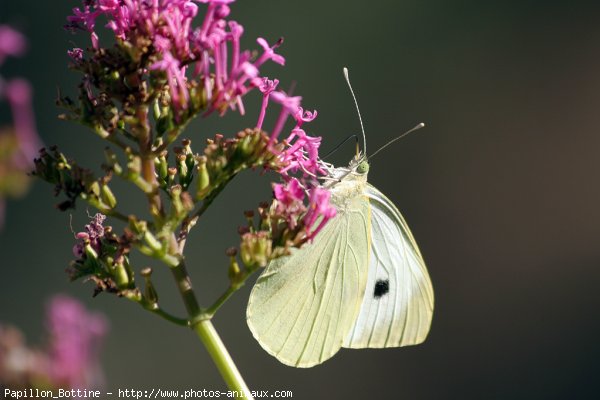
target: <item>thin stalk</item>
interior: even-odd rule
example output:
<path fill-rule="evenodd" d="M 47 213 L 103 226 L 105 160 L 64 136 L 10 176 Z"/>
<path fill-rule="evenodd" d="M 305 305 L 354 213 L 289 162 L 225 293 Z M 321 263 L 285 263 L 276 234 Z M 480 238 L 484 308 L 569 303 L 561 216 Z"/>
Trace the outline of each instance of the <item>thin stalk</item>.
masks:
<path fill-rule="evenodd" d="M 170 322 L 180 326 L 189 326 L 189 320 L 177 317 L 167 312 L 160 307 L 157 303 L 153 303 L 146 300 L 144 298 L 139 291 L 125 291 L 124 297 L 138 304 L 143 308 L 148 311 L 159 316 Z"/>
<path fill-rule="evenodd" d="M 120 220 L 124 222 L 128 222 L 129 221 L 129 217 L 113 209 L 111 210 L 102 210 L 103 213 L 116 219 Z"/>
<path fill-rule="evenodd" d="M 170 322 L 180 326 L 189 326 L 189 320 L 185 319 L 174 316 L 159 307 L 154 307 L 150 305 L 143 304 L 142 301 L 138 303 L 145 309 Z"/>
<path fill-rule="evenodd" d="M 128 222 L 129 220 L 128 216 L 125 215 L 114 209 L 103 207 L 102 203 L 93 197 L 87 196 L 86 194 L 85 198 L 82 194 L 81 198 L 87 202 L 90 205 L 95 208 L 102 213 L 106 215 L 125 222 Z"/>
<path fill-rule="evenodd" d="M 232 286 L 230 285 L 227 289 L 210 307 L 206 309 L 205 314 L 210 317 L 214 316 L 214 315 L 219 308 L 243 285 Z"/>
<path fill-rule="evenodd" d="M 242 275 L 237 278 L 236 284 L 231 284 L 223 294 L 209 307 L 205 310 L 205 314 L 211 318 L 223 304 L 238 290 L 244 285 L 246 281 L 257 269 L 255 268 L 248 270 L 244 271 Z"/>
<path fill-rule="evenodd" d="M 191 327 L 201 340 L 213 360 L 225 382 L 230 389 L 235 391 L 247 399 L 253 400 L 249 390 L 231 357 L 216 331 L 210 320 L 210 316 L 207 316 L 199 306 L 198 302 L 192 287 L 190 278 L 187 272 L 184 261 L 182 261 L 177 265 L 170 268 L 172 272 L 191 321 Z"/>
<path fill-rule="evenodd" d="M 205 346 L 230 390 L 236 391 L 236 395 L 240 395 L 246 399 L 253 400 L 251 393 L 235 364 L 209 318 L 204 320 L 200 320 L 194 324 L 192 328 L 196 333 Z"/>

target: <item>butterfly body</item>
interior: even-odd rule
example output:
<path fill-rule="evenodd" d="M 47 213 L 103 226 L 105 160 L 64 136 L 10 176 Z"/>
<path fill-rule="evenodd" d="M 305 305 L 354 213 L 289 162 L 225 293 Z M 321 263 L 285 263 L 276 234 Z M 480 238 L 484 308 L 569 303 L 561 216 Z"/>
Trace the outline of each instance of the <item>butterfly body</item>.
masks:
<path fill-rule="evenodd" d="M 404 220 L 394 205 L 380 192 L 367 182 L 368 165 L 365 159 L 356 157 L 348 168 L 331 169 L 329 179 L 322 185 L 330 190 L 332 204 L 337 208 L 337 214 L 316 236 L 312 242 L 286 256 L 269 263 L 253 288 L 247 310 L 247 322 L 254 336 L 264 349 L 285 364 L 298 367 L 310 367 L 321 363 L 334 355 L 340 348 L 395 347 L 423 342 L 429 329 L 433 307 L 433 291 L 421 254 Z"/>

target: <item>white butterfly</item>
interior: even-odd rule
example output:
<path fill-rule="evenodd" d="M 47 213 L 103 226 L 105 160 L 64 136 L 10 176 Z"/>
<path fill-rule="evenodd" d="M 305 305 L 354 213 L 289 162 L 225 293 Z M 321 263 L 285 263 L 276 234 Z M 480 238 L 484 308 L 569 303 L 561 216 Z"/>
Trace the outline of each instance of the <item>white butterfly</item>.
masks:
<path fill-rule="evenodd" d="M 319 364 L 333 356 L 341 348 L 373 348 L 396 347 L 418 344 L 424 341 L 431 325 L 434 298 L 432 285 L 421 253 L 402 215 L 388 198 L 367 182 L 369 165 L 365 157 L 357 156 L 347 168 L 335 168 L 330 171 L 330 181 L 324 185 L 330 187 L 332 204 L 337 208 L 337 215 L 318 233 L 313 242 L 293 251 L 290 255 L 269 263 L 252 290 L 247 309 L 247 322 L 254 336 L 264 349 L 284 364 L 299 367 L 309 367 Z"/>

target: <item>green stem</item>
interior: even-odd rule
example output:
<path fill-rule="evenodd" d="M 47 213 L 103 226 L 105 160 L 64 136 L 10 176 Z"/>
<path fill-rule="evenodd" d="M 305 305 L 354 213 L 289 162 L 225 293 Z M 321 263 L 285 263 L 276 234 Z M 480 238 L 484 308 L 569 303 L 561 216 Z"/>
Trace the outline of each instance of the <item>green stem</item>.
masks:
<path fill-rule="evenodd" d="M 196 333 L 209 353 L 227 385 L 232 390 L 237 391 L 245 399 L 253 400 L 247 386 L 215 329 L 210 320 L 211 316 L 208 315 L 199 307 L 198 302 L 192 287 L 190 278 L 187 271 L 183 260 L 179 264 L 170 268 L 177 284 L 178 289 L 182 298 L 190 318 L 192 328 Z"/>
<path fill-rule="evenodd" d="M 143 308 L 148 311 L 161 317 L 170 322 L 180 326 L 189 326 L 189 320 L 177 317 L 169 313 L 164 310 L 156 303 L 152 303 L 144 299 L 141 294 L 137 291 L 125 291 L 124 297 L 138 304 Z"/>
<path fill-rule="evenodd" d="M 257 269 L 250 269 L 243 272 L 241 276 L 238 277 L 235 284 L 231 284 L 223 294 L 209 307 L 205 310 L 205 314 L 212 317 L 223 304 L 238 290 L 244 285 L 246 281 Z"/>
<path fill-rule="evenodd" d="M 208 308 L 206 309 L 205 314 L 211 317 L 215 314 L 218 309 L 243 285 L 239 285 L 237 286 L 229 286 L 227 290 Z"/>
<path fill-rule="evenodd" d="M 102 212 L 107 215 L 115 218 L 116 219 L 126 222 L 130 221 L 129 220 L 129 217 L 113 209 L 111 210 L 103 210 Z"/>
<path fill-rule="evenodd" d="M 129 220 L 128 216 L 125 215 L 114 209 L 103 207 L 103 204 L 98 201 L 92 197 L 85 195 L 79 196 L 84 200 L 90 205 L 95 208 L 102 213 L 106 215 L 122 221 L 127 223 Z"/>
<path fill-rule="evenodd" d="M 140 302 L 140 304 L 145 309 L 161 317 L 170 322 L 180 326 L 189 326 L 189 321 L 186 319 L 179 318 L 168 313 L 162 309 L 158 307 L 148 307 Z"/>
<path fill-rule="evenodd" d="M 197 321 L 192 327 L 208 351 L 227 385 L 231 389 L 242 395 L 242 398 L 253 400 L 252 396 L 240 373 L 211 322 L 210 319 Z"/>
<path fill-rule="evenodd" d="M 123 150 L 124 150 L 128 147 L 129 147 L 126 143 L 122 142 L 116 135 L 109 132 L 99 125 L 95 125 L 97 126 L 91 126 L 94 131 L 97 135 L 103 139 L 107 140 L 121 148 Z"/>
<path fill-rule="evenodd" d="M 201 314 L 201 310 L 191 284 L 191 280 L 186 269 L 185 262 L 181 261 L 179 264 L 170 268 L 187 311 L 191 319 Z"/>

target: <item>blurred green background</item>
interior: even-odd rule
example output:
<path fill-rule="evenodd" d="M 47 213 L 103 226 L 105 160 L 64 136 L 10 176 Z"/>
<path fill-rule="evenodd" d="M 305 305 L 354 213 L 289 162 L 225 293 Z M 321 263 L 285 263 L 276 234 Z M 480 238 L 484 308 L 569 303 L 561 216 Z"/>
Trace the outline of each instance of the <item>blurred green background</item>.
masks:
<path fill-rule="evenodd" d="M 348 65 L 361 108 L 371 150 L 422 121 L 429 126 L 380 154 L 372 163 L 369 180 L 393 200 L 407 219 L 427 261 L 436 294 L 436 307 L 430 336 L 423 346 L 384 350 L 344 350 L 323 365 L 305 370 L 286 367 L 264 352 L 251 336 L 244 318 L 250 284 L 218 313 L 214 323 L 252 389 L 291 390 L 297 399 L 359 399 L 374 398 L 441 399 L 598 398 L 600 365 L 600 295 L 600 155 L 600 3 L 584 1 L 357 1 L 296 1 L 254 0 L 234 3 L 231 16 L 245 26 L 245 46 L 255 48 L 254 37 L 263 36 L 271 42 L 283 35 L 287 67 L 269 66 L 263 72 L 288 86 L 294 80 L 307 108 L 316 108 L 320 115 L 310 126 L 311 133 L 323 136 L 323 150 L 330 149 L 350 134 L 359 132 L 358 121 L 341 70 Z M 51 187 L 38 181 L 26 199 L 9 203 L 6 228 L 0 234 L 0 318 L 24 329 L 31 343 L 42 339 L 43 302 L 55 292 L 68 292 L 109 316 L 112 328 L 102 356 L 110 388 L 225 388 L 205 351 L 191 332 L 169 324 L 128 302 L 105 294 L 91 300 L 91 285 L 69 284 L 63 271 L 70 259 L 73 242 L 68 213 L 54 211 Z M 30 49 L 25 59 L 9 61 L 2 69 L 5 76 L 23 75 L 34 84 L 38 128 L 46 144 L 58 144 L 65 153 L 92 167 L 100 163 L 103 143 L 83 127 L 57 120 L 56 86 L 73 95 L 79 76 L 67 70 L 67 48 L 88 45 L 87 35 L 72 36 L 61 28 L 76 0 L 35 2 L 0 0 L 0 21 L 21 28 L 30 39 Z M 241 212 L 270 197 L 267 178 L 248 174 L 237 178 L 203 220 L 188 242 L 190 272 L 204 304 L 218 296 L 226 286 L 226 248 L 237 242 L 236 227 L 245 222 Z M 196 121 L 186 134 L 197 144 L 217 132 L 229 135 L 256 122 L 258 97 L 255 93 L 247 102 L 248 117 L 210 118 Z M 158 285 L 166 307 L 184 314 L 168 274 L 163 270 Z M 71 213 L 76 231 L 88 221 L 84 205 Z M 335 163 L 344 164 L 353 156 L 353 146 L 347 145 L 334 155 Z M 137 196 L 120 199 L 128 212 L 137 212 Z M 139 267 L 149 265 L 143 257 L 136 258 Z"/>

